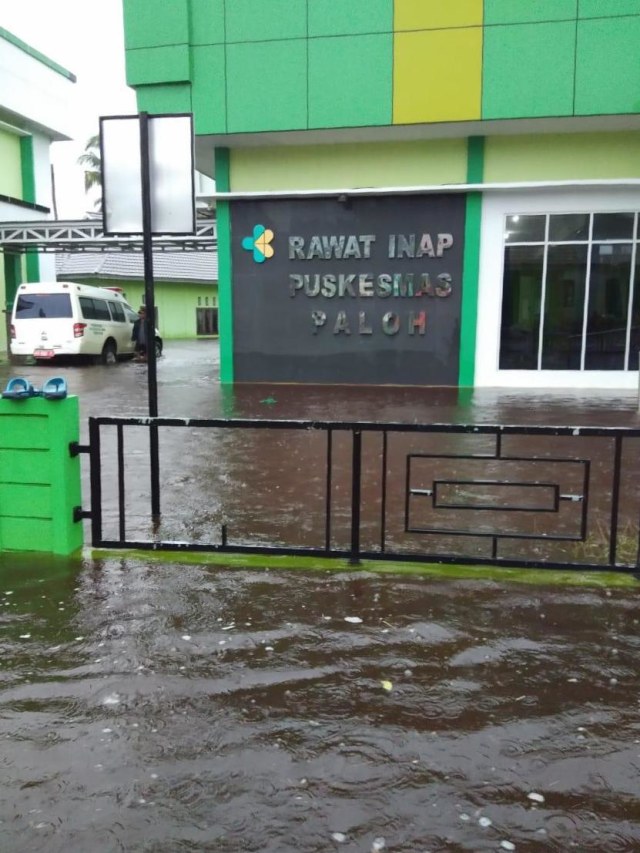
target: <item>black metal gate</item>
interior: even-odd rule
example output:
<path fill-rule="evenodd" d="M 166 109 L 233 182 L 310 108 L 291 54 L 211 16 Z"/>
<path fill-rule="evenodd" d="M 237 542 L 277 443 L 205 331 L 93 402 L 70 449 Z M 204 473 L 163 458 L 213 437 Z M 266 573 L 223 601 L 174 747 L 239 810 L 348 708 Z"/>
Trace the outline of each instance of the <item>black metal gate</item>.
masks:
<path fill-rule="evenodd" d="M 639 430 L 624 428 L 385 423 L 254 419 L 204 419 L 99 417 L 89 419 L 89 445 L 76 448 L 90 457 L 91 509 L 78 515 L 90 519 L 93 547 L 340 557 L 356 563 L 363 559 L 636 572 L 639 561 L 640 477 Z M 159 473 L 152 474 L 149 447 L 160 447 Z M 161 514 L 151 514 L 151 507 L 161 507 Z"/>

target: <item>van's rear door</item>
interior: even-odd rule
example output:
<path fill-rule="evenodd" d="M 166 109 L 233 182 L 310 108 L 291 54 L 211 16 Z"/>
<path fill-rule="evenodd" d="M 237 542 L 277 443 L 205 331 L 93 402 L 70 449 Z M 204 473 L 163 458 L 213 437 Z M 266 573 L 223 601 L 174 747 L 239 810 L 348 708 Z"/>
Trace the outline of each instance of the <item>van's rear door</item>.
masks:
<path fill-rule="evenodd" d="M 57 353 L 68 349 L 74 338 L 72 305 L 69 293 L 19 292 L 14 306 L 13 319 L 17 344 L 39 358 L 53 357 Z"/>

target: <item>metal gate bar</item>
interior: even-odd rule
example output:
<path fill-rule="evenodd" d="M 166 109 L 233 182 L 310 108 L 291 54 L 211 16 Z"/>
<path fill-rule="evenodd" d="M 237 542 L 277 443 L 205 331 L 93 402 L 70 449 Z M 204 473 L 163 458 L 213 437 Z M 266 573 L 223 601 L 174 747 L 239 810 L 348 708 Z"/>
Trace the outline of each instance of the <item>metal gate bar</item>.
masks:
<path fill-rule="evenodd" d="M 91 510 L 79 515 L 90 518 L 93 547 L 340 557 L 356 564 L 364 559 L 508 566 L 599 571 L 607 569 L 634 573 L 638 571 L 640 547 L 640 529 L 637 534 L 636 556 L 633 564 L 619 562 L 620 515 L 623 504 L 621 477 L 624 439 L 640 439 L 640 428 L 584 427 L 469 424 L 423 424 L 257 419 L 190 419 L 134 417 L 100 417 L 89 419 L 89 446 L 78 451 L 88 453 L 90 464 Z M 315 547 L 290 545 L 276 546 L 228 542 L 227 525 L 222 525 L 220 543 L 127 539 L 124 440 L 126 428 L 135 426 L 148 428 L 150 440 L 157 440 L 159 429 L 300 430 L 326 432 L 324 518 L 323 546 Z M 527 508 L 522 506 L 458 505 L 459 510 L 558 513 L 560 503 L 568 501 L 581 504 L 579 534 L 573 535 L 544 532 L 540 534 L 411 526 L 413 499 L 431 498 L 431 510 L 457 508 L 446 504 L 442 507 L 437 505 L 438 482 L 441 486 L 462 485 L 537 487 L 549 489 L 555 496 L 551 509 Z M 587 538 L 592 466 L 586 456 L 510 455 L 504 454 L 503 439 L 507 436 L 538 436 L 570 437 L 577 443 L 586 438 L 605 438 L 613 442 L 609 523 L 608 560 L 599 563 L 504 557 L 499 552 L 502 541 L 533 540 L 549 542 L 585 542 Z M 389 549 L 387 545 L 389 498 L 389 439 L 402 434 L 421 434 L 493 436 L 496 442 L 492 453 L 407 453 L 405 466 L 404 511 L 404 533 L 430 538 L 435 536 L 489 538 L 491 556 L 437 553 L 425 548 L 419 552 Z M 582 466 L 582 492 L 574 494 L 562 494 L 557 483 L 516 481 L 506 479 L 434 480 L 433 489 L 412 488 L 412 458 L 437 460 L 570 463 Z M 379 550 L 362 549 L 362 512 L 363 437 L 364 433 L 380 433 L 382 440 Z M 332 548 L 332 501 L 334 454 L 334 435 L 336 431 L 351 433 L 349 547 Z M 118 523 L 118 539 L 104 539 L 103 534 L 103 497 L 101 428 L 116 427 Z M 152 507 L 159 504 L 159 495 L 151 495 Z M 634 503 L 634 519 L 638 522 L 640 515 Z"/>

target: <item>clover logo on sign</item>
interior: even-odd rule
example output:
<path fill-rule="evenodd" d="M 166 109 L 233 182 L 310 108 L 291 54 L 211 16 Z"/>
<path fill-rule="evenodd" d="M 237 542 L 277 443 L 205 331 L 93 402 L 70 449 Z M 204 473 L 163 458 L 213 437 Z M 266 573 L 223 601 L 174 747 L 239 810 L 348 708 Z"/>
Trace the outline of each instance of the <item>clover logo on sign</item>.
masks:
<path fill-rule="evenodd" d="M 258 224 L 254 226 L 252 236 L 244 237 L 242 241 L 242 248 L 248 251 L 252 252 L 254 263 L 262 263 L 274 255 L 274 249 L 271 244 L 274 238 L 274 234 L 272 230 L 267 228 L 264 225 Z"/>

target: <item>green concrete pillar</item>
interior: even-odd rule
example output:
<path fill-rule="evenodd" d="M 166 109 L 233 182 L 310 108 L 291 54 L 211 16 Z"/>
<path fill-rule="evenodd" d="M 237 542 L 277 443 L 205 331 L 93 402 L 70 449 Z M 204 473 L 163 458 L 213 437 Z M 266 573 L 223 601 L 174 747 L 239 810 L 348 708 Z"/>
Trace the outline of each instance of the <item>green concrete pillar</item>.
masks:
<path fill-rule="evenodd" d="M 39 397 L 17 400 L 0 399 L 0 551 L 36 551 L 68 556 L 83 545 L 83 522 L 74 521 L 74 507 L 81 506 L 80 465 L 79 457 L 70 457 L 69 443 L 79 441 L 79 415 L 78 398 L 73 396 L 60 400 L 49 400 Z"/>

